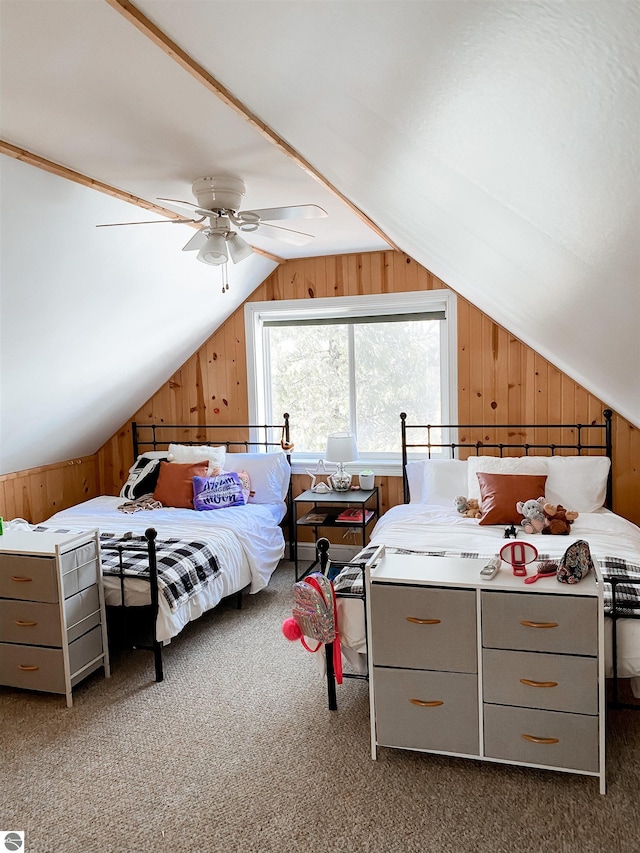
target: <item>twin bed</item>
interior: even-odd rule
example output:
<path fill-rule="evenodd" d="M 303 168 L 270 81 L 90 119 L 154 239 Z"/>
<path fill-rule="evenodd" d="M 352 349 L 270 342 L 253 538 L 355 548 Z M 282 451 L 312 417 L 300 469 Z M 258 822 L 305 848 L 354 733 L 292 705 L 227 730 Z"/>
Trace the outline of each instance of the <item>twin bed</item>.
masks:
<path fill-rule="evenodd" d="M 123 608 L 136 617 L 149 608 L 157 680 L 163 680 L 162 648 L 189 623 L 217 605 L 225 597 L 236 595 L 239 607 L 243 590 L 254 594 L 266 587 L 286 549 L 283 531 L 291 485 L 289 422 L 286 413 L 282 424 L 254 426 L 198 426 L 132 425 L 135 461 L 119 496 L 101 496 L 60 512 L 35 529 L 79 532 L 98 528 L 100 535 L 106 607 Z M 201 474 L 200 463 L 206 467 L 210 483 L 222 479 L 223 472 L 235 472 L 248 489 L 239 505 L 216 504 L 220 495 L 226 500 L 226 492 L 214 492 L 209 508 L 198 510 L 184 505 L 179 481 L 161 503 L 151 497 L 158 494 L 160 465 L 167 464 L 167 470 L 191 475 L 191 463 Z"/>
<path fill-rule="evenodd" d="M 404 413 L 401 417 L 405 503 L 388 509 L 371 533 L 370 546 L 353 559 L 359 564 L 375 546 L 384 545 L 387 552 L 486 558 L 494 557 L 509 540 L 504 537 L 515 521 L 516 542 L 527 541 L 538 550 L 538 560 L 559 560 L 573 541 L 585 540 L 604 577 L 607 674 L 615 679 L 614 701 L 618 703 L 617 678 L 629 678 L 632 692 L 640 699 L 640 528 L 611 511 L 611 411 L 605 410 L 603 423 L 585 425 L 491 426 L 428 426 L 407 424 Z M 366 632 L 363 601 L 343 596 L 362 593 L 362 573 L 351 566 L 337 574 L 338 617 L 346 667 L 360 673 L 366 672 Z M 541 481 L 547 501 L 579 512 L 567 535 L 528 534 L 520 526 L 520 516 L 513 516 L 515 502 L 511 491 L 518 478 L 522 489 L 521 500 L 539 497 L 526 491 Z M 480 497 L 484 518 L 463 518 L 454 505 L 455 496 Z M 547 585 L 556 582 L 554 577 L 536 582 Z M 502 562 L 502 571 L 511 571 L 511 567 Z"/>

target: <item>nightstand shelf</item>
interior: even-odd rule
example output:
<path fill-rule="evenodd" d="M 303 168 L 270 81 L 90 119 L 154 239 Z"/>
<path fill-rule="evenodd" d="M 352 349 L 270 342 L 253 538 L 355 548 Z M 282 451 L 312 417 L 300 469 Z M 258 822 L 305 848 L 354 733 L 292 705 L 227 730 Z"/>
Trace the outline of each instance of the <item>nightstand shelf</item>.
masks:
<path fill-rule="evenodd" d="M 322 494 L 307 490 L 294 499 L 297 515 L 298 507 L 303 504 L 313 504 L 312 508 L 308 509 L 303 515 L 296 519 L 294 549 L 295 577 L 296 581 L 311 571 L 319 563 L 316 558 L 300 575 L 298 556 L 298 531 L 300 527 L 310 527 L 314 529 L 314 537 L 318 538 L 318 528 L 329 528 L 356 529 L 361 531 L 363 549 L 366 545 L 368 529 L 379 518 L 379 496 L 378 487 L 368 490 L 351 490 L 340 492 L 334 491 Z M 338 517 L 347 509 L 359 510 L 362 514 L 359 519 L 338 520 Z"/>

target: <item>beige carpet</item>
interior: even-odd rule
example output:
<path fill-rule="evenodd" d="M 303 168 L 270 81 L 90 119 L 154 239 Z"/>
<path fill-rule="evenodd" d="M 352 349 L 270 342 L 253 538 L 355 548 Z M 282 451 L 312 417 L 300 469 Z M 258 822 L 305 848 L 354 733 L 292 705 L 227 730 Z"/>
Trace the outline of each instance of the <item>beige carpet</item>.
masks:
<path fill-rule="evenodd" d="M 284 562 L 267 590 L 247 598 L 242 612 L 227 603 L 188 628 L 165 652 L 166 682 L 155 685 L 150 654 L 132 651 L 115 661 L 111 680 L 95 675 L 76 690 L 73 710 L 66 710 L 63 698 L 0 688 L 0 830 L 26 830 L 26 853 L 161 853 L 165 851 L 231 851 L 261 853 L 272 851 L 332 851 L 489 853 L 623 853 L 640 850 L 640 712 L 609 712 L 607 796 L 600 796 L 595 778 L 383 749 L 376 763 L 370 759 L 367 684 L 349 679 L 339 690 L 339 711 L 327 711 L 324 681 L 319 678 L 314 657 L 283 638 L 279 625 L 290 613 L 292 569 Z"/>

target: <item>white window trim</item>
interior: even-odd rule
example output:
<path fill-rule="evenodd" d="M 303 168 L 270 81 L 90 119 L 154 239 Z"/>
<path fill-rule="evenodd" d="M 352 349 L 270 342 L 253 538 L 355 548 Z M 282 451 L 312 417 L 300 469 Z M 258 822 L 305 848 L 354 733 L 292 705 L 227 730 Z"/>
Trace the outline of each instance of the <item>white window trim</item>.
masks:
<path fill-rule="evenodd" d="M 263 381 L 265 356 L 263 344 L 264 339 L 263 320 L 302 320 L 316 318 L 344 319 L 365 314 L 369 316 L 445 311 L 446 320 L 441 337 L 441 386 L 444 390 L 442 401 L 442 424 L 457 423 L 457 302 L 455 293 L 449 289 L 383 294 L 245 303 L 245 322 L 249 423 L 265 423 L 267 403 Z M 374 460 L 369 459 L 346 466 L 353 474 L 365 467 L 371 468 L 378 476 L 402 476 L 401 455 L 395 454 L 393 460 L 386 455 Z M 294 473 L 304 473 L 318 461 L 314 454 L 302 454 L 294 452 L 291 465 Z M 398 433 L 400 434 L 400 412 L 398 412 Z M 408 421 L 412 422 L 412 414 L 408 412 Z M 295 434 L 291 438 L 295 445 Z"/>

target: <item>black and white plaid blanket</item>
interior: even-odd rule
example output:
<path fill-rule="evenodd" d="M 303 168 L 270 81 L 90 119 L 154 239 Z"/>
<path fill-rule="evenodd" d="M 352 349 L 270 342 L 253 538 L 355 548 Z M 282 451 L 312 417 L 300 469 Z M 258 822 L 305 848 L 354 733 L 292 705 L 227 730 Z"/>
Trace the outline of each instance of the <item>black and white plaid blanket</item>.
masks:
<path fill-rule="evenodd" d="M 192 541 L 169 538 L 155 541 L 158 585 L 172 612 L 198 592 L 209 579 L 220 572 L 216 556 L 208 543 L 196 540 Z M 148 553 L 147 541 L 144 536 L 132 534 L 117 535 L 105 532 L 100 534 L 101 559 L 103 574 L 120 576 L 120 554 L 118 549 L 122 547 L 122 560 L 123 574 L 130 577 L 149 578 Z M 55 529 L 36 526 L 35 531 L 65 533 L 74 532 L 67 529 Z"/>
<path fill-rule="evenodd" d="M 612 610 L 612 590 L 610 579 L 616 579 L 616 612 L 618 616 L 640 615 L 640 565 L 634 564 L 620 558 L 606 557 L 597 560 L 604 582 L 603 592 L 605 608 L 605 613 L 610 614 Z M 333 582 L 336 593 L 343 592 L 362 594 L 363 588 L 363 577 L 361 565 L 346 565 L 336 576 Z M 397 548 L 387 548 L 387 553 L 429 556 L 458 557 L 474 559 L 490 559 L 495 553 L 468 552 L 452 550 L 430 551 L 419 551 Z M 367 560 L 366 549 L 351 560 L 354 564 Z M 546 554 L 538 553 L 538 561 L 559 559 Z M 620 581 L 629 581 L 621 584 Z"/>

